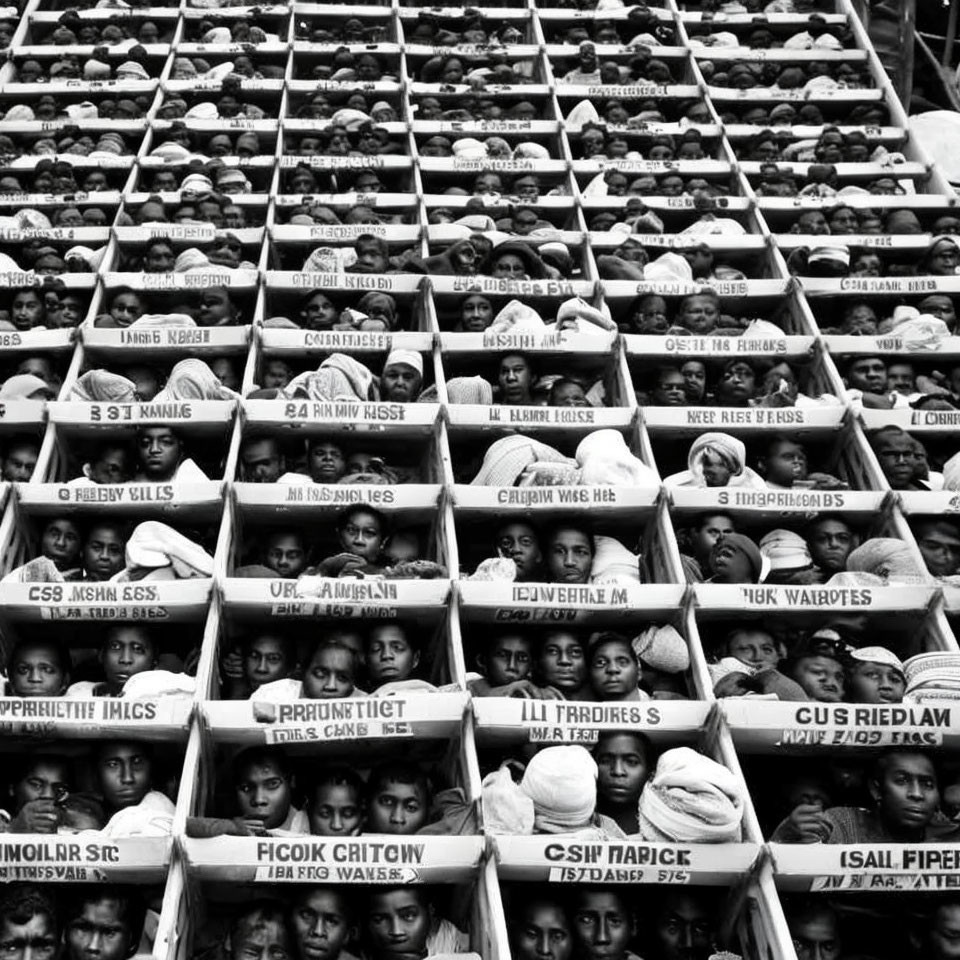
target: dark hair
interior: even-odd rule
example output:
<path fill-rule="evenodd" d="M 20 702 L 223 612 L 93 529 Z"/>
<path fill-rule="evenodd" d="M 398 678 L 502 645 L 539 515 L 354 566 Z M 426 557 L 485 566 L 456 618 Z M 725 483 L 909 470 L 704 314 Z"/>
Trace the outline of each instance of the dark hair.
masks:
<path fill-rule="evenodd" d="M 63 919 L 65 928 L 82 916 L 85 906 L 91 903 L 98 903 L 104 900 L 114 900 L 118 903 L 117 916 L 127 929 L 129 935 L 128 956 L 136 952 L 143 929 L 146 910 L 146 904 L 134 888 L 115 885 L 91 885 L 77 884 L 64 904 Z"/>
<path fill-rule="evenodd" d="M 345 765 L 337 765 L 326 768 L 311 784 L 307 792 L 307 806 L 311 807 L 315 802 L 317 793 L 322 787 L 339 786 L 344 786 L 353 790 L 361 799 L 364 795 L 365 784 L 362 778 L 355 770 Z"/>
<path fill-rule="evenodd" d="M 50 888 L 32 884 L 16 883 L 5 887 L 0 895 L 0 920 L 6 920 L 18 925 L 26 925 L 34 916 L 45 915 L 52 921 L 58 939 L 61 927 L 60 918 L 53 892 Z"/>
<path fill-rule="evenodd" d="M 400 761 L 389 761 L 376 767 L 371 772 L 366 787 L 366 800 L 371 801 L 391 783 L 399 783 L 416 787 L 424 796 L 425 801 L 429 802 L 431 795 L 430 782 L 425 772 L 412 763 Z"/>
<path fill-rule="evenodd" d="M 633 647 L 630 639 L 626 635 L 611 631 L 604 631 L 593 637 L 586 652 L 586 659 L 588 664 L 592 663 L 593 658 L 600 647 L 608 643 L 617 643 L 623 645 L 629 652 L 635 664 L 639 667 L 640 665 L 639 657 Z"/>
<path fill-rule="evenodd" d="M 289 760 L 285 752 L 278 747 L 258 746 L 243 750 L 234 757 L 231 766 L 231 781 L 235 784 L 239 781 L 243 771 L 248 767 L 254 764 L 275 764 L 284 777 L 290 777 L 292 771 Z"/>
<path fill-rule="evenodd" d="M 293 943 L 293 939 L 287 908 L 277 901 L 264 898 L 246 903 L 234 916 L 230 925 L 230 941 L 235 951 L 238 943 L 249 931 L 261 929 L 266 925 L 272 923 L 277 925 L 283 930 L 288 942 Z"/>
<path fill-rule="evenodd" d="M 60 670 L 66 673 L 70 672 L 72 664 L 68 653 L 57 639 L 35 636 L 20 639 L 16 642 L 6 662 L 9 670 L 26 649 L 41 647 L 51 650 Z"/>

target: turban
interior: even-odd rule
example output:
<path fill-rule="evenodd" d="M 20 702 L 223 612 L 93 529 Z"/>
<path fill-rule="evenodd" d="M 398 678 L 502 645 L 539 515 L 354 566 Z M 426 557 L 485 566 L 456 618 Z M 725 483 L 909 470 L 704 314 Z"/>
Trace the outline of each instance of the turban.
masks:
<path fill-rule="evenodd" d="M 83 72 L 84 79 L 89 80 L 95 80 L 108 78 L 111 72 L 109 64 L 103 62 L 95 59 L 88 59 L 84 65 Z M 53 67 L 58 67 L 58 64 L 54 64 L 51 68 L 51 76 L 55 76 Z"/>
<path fill-rule="evenodd" d="M 487 450 L 480 470 L 470 485 L 493 486 L 513 486 L 517 484 L 526 469 L 537 462 L 559 463 L 575 468 L 576 464 L 555 449 L 539 441 L 519 434 L 504 437 L 494 442 Z"/>
<path fill-rule="evenodd" d="M 193 246 L 182 251 L 176 258 L 174 263 L 173 272 L 178 273 L 185 273 L 192 270 L 206 268 L 211 266 L 209 259 L 198 249 Z"/>
<path fill-rule="evenodd" d="M 216 104 L 207 101 L 203 101 L 190 108 L 186 111 L 185 117 L 189 119 L 214 120 L 220 118 Z"/>
<path fill-rule="evenodd" d="M 172 370 L 165 387 L 156 395 L 155 402 L 167 402 L 175 400 L 236 400 L 237 394 L 223 385 L 207 364 L 200 360 L 192 358 L 178 362 Z"/>
<path fill-rule="evenodd" d="M 183 178 L 181 185 L 181 191 L 193 191 L 199 193 L 204 193 L 211 192 L 213 188 L 213 184 L 209 177 L 198 173 L 192 173 Z"/>
<path fill-rule="evenodd" d="M 606 536 L 598 535 L 594 537 L 595 551 L 591 571 L 591 582 L 597 583 L 615 581 L 621 582 L 625 580 L 639 583 L 641 581 L 639 569 L 640 556 L 632 553 L 616 539 Z"/>
<path fill-rule="evenodd" d="M 915 584 L 928 582 L 929 578 L 914 557 L 907 543 L 894 538 L 878 537 L 868 540 L 850 553 L 847 559 L 847 568 L 849 572 L 870 574 L 881 578 L 888 583 Z"/>
<path fill-rule="evenodd" d="M 134 402 L 136 398 L 136 384 L 127 378 L 103 369 L 89 371 L 80 376 L 70 390 L 70 399 L 91 402 L 100 402 L 123 403 Z"/>
<path fill-rule="evenodd" d="M 27 105 L 21 104 L 15 104 L 8 109 L 3 118 L 6 122 L 23 121 L 31 121 L 35 119 L 34 111 Z"/>
<path fill-rule="evenodd" d="M 317 371 L 309 371 L 298 375 L 282 390 L 285 397 L 290 399 L 303 398 L 314 400 L 370 400 L 372 395 L 373 375 L 363 364 L 351 357 L 344 354 L 336 353 L 324 360 Z"/>
<path fill-rule="evenodd" d="M 775 529 L 764 536 L 761 540 L 759 546 L 760 552 L 769 560 L 770 570 L 796 569 L 812 565 L 812 560 L 806 541 L 799 535 L 792 531 L 784 529 Z"/>
<path fill-rule="evenodd" d="M 90 270 L 95 272 L 99 267 L 103 260 L 106 250 L 106 246 L 94 250 L 86 246 L 78 245 L 67 250 L 64 255 L 64 261 L 68 262 L 74 259 L 80 259 Z"/>
<path fill-rule="evenodd" d="M 613 332 L 617 332 L 617 326 L 610 316 L 609 308 L 605 306 L 601 308 L 593 307 L 579 296 L 563 302 L 557 310 L 556 318 L 558 325 L 569 318 L 575 318 L 577 332 L 597 332 L 591 328 L 596 327 Z"/>
<path fill-rule="evenodd" d="M 51 229 L 52 225 L 48 217 L 39 211 L 31 208 L 26 208 L 19 211 L 15 214 L 14 219 L 18 226 L 24 229 Z"/>
<path fill-rule="evenodd" d="M 0 399 L 8 401 L 15 400 L 46 399 L 52 392 L 45 381 L 31 374 L 20 374 L 8 378 L 0 387 Z M 40 390 L 45 391 L 45 396 L 39 398 L 32 396 Z"/>
<path fill-rule="evenodd" d="M 744 472 L 746 458 L 746 448 L 742 441 L 730 435 L 723 433 L 710 432 L 701 435 L 692 443 L 688 456 L 688 466 L 697 486 L 706 486 L 703 461 L 708 454 L 719 456 L 731 465 L 731 478 L 739 476 Z"/>
<path fill-rule="evenodd" d="M 599 123 L 600 117 L 593 103 L 588 100 L 583 100 L 576 104 L 566 118 L 566 123 L 568 127 L 574 128 L 582 126 L 588 123 Z"/>
<path fill-rule="evenodd" d="M 535 754 L 528 764 L 520 786 L 521 792 L 532 800 L 534 806 L 535 830 L 542 833 L 561 833 L 588 827 L 595 812 L 596 796 L 597 766 L 589 752 L 583 746 L 568 745 L 547 747 Z"/>
<path fill-rule="evenodd" d="M 423 361 L 421 355 L 415 351 L 403 349 L 394 349 L 388 356 L 384 365 L 384 373 L 388 367 L 396 365 L 406 365 L 412 368 L 422 377 L 423 373 Z"/>
<path fill-rule="evenodd" d="M 738 842 L 741 838 L 741 825 L 744 809 L 744 798 L 741 785 L 736 776 L 725 767 L 688 747 L 679 747 L 667 751 L 660 757 L 653 777 L 647 782 L 640 797 L 638 813 L 641 837 L 647 842 L 699 843 Z"/>
<path fill-rule="evenodd" d="M 660 484 L 654 471 L 630 452 L 621 433 L 612 429 L 603 429 L 588 434 L 578 445 L 575 456 L 581 471 L 580 484 L 588 485 L 638 486 L 654 488 Z"/>
<path fill-rule="evenodd" d="M 177 579 L 183 579 L 213 576 L 213 559 L 199 546 L 166 524 L 156 521 L 145 521 L 135 528 L 126 545 L 126 569 L 153 569 L 170 567 Z"/>
<path fill-rule="evenodd" d="M 228 168 L 220 171 L 216 177 L 216 182 L 218 187 L 226 186 L 232 184 L 241 184 L 248 192 L 252 189 L 249 181 L 239 169 Z"/>
<path fill-rule="evenodd" d="M 184 57 L 174 58 L 172 69 L 172 79 L 189 79 L 197 76 L 197 70 L 193 63 L 187 58 Z"/>
<path fill-rule="evenodd" d="M 685 640 L 673 626 L 668 624 L 663 626 L 651 625 L 632 640 L 632 647 L 638 658 L 653 669 L 668 673 L 679 673 L 688 669 L 690 664 L 689 653 Z"/>
<path fill-rule="evenodd" d="M 448 397 L 451 404 L 491 405 L 493 401 L 493 392 L 491 384 L 479 375 L 472 377 L 456 377 L 447 381 L 446 386 Z"/>
<path fill-rule="evenodd" d="M 885 647 L 877 646 L 870 646 L 857 649 L 852 649 L 849 654 L 850 658 L 855 661 L 881 664 L 892 667 L 897 670 L 900 675 L 904 678 L 904 665 L 896 655 Z"/>
<path fill-rule="evenodd" d="M 119 79 L 127 79 L 150 80 L 149 75 L 144 67 L 139 63 L 135 61 L 125 61 L 116 68 L 116 77 Z"/>
<path fill-rule="evenodd" d="M 515 332 L 535 332 L 542 331 L 545 325 L 540 315 L 531 306 L 524 304 L 517 300 L 510 300 L 497 314 L 493 320 L 489 329 L 491 333 L 510 331 Z"/>

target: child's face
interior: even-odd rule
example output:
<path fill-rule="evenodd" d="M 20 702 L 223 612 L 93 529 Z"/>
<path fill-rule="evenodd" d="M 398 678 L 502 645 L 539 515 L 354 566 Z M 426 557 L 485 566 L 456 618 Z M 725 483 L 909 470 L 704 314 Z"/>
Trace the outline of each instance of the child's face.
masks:
<path fill-rule="evenodd" d="M 309 811 L 310 831 L 312 835 L 329 836 L 356 836 L 360 834 L 363 814 L 361 799 L 354 788 L 346 784 L 325 784 L 316 789 Z"/>
<path fill-rule="evenodd" d="M 632 653 L 623 642 L 608 641 L 602 644 L 593 652 L 590 663 L 590 673 L 591 683 L 600 700 L 613 700 L 622 698 L 637 690 L 641 672 Z"/>
<path fill-rule="evenodd" d="M 15 327 L 19 330 L 27 330 L 31 329 L 44 321 L 44 310 L 43 303 L 35 292 L 30 291 L 18 293 L 14 298 L 11 311 L 11 319 Z"/>
<path fill-rule="evenodd" d="M 42 554 L 52 560 L 58 569 L 63 570 L 68 569 L 76 565 L 79 559 L 81 544 L 80 534 L 74 523 L 65 519 L 51 521 L 46 527 L 42 537 L 41 550 Z"/>
<path fill-rule="evenodd" d="M 895 667 L 877 662 L 858 662 L 851 669 L 849 675 L 849 699 L 856 703 L 880 704 L 902 702 L 905 689 L 904 677 Z"/>
<path fill-rule="evenodd" d="M 783 487 L 792 487 L 795 482 L 805 480 L 808 474 L 807 458 L 805 452 L 801 446 L 791 441 L 785 441 L 776 445 L 769 455 L 765 458 L 766 474 L 767 481 Z"/>
<path fill-rule="evenodd" d="M 431 922 L 430 913 L 420 891 L 413 889 L 403 889 L 373 894 L 370 898 L 366 924 L 368 938 L 376 955 L 387 955 L 420 956 L 424 953 Z"/>
<path fill-rule="evenodd" d="M 426 823 L 428 815 L 428 799 L 417 784 L 388 781 L 371 800 L 369 808 L 366 812 L 366 832 L 397 835 L 408 835 L 416 833 Z"/>
<path fill-rule="evenodd" d="M 240 813 L 244 818 L 261 820 L 265 829 L 272 829 L 281 825 L 287 818 L 291 804 L 291 785 L 289 780 L 281 771 L 274 761 L 251 763 L 241 771 L 235 787 L 236 800 Z"/>
<path fill-rule="evenodd" d="M 299 576 L 303 571 L 306 565 L 306 553 L 299 538 L 291 534 L 274 536 L 268 540 L 265 552 L 265 565 L 276 572 L 283 578 L 293 579 Z"/>
<path fill-rule="evenodd" d="M 728 654 L 746 664 L 755 668 L 775 667 L 780 662 L 776 644 L 770 635 L 762 631 L 744 631 L 738 632 L 731 637 L 728 643 Z"/>
<path fill-rule="evenodd" d="M 67 685 L 67 677 L 60 665 L 60 659 L 53 648 L 42 645 L 24 647 L 10 666 L 9 675 L 11 689 L 14 696 L 23 697 L 59 697 L 65 692 Z"/>
<path fill-rule="evenodd" d="M 122 293 L 114 297 L 110 309 L 110 315 L 119 327 L 127 327 L 142 316 L 144 311 L 142 301 L 135 293 Z"/>
<path fill-rule="evenodd" d="M 123 448 L 109 448 L 102 451 L 100 455 L 91 463 L 90 478 L 98 484 L 108 484 L 125 483 L 130 479 L 131 473 L 128 455 Z"/>
<path fill-rule="evenodd" d="M 114 629 L 106 641 L 101 654 L 101 662 L 107 682 L 114 685 L 122 685 L 131 676 L 154 668 L 156 661 L 156 651 L 153 643 L 141 629 L 131 626 Z"/>
<path fill-rule="evenodd" d="M 262 636 L 253 641 L 244 658 L 244 676 L 254 691 L 264 684 L 284 678 L 289 674 L 291 667 L 284 643 L 278 637 Z"/>
<path fill-rule="evenodd" d="M 517 636 L 506 636 L 498 639 L 485 658 L 487 677 L 492 686 L 501 686 L 528 678 L 531 670 L 531 645 L 525 638 Z"/>
<path fill-rule="evenodd" d="M 303 678 L 303 699 L 333 699 L 349 697 L 353 693 L 355 680 L 355 658 L 351 651 L 345 649 L 325 648 L 315 654 Z"/>
<path fill-rule="evenodd" d="M 290 381 L 292 374 L 289 366 L 283 360 L 271 360 L 265 364 L 262 387 L 265 389 L 269 389 L 285 387 Z"/>
<path fill-rule="evenodd" d="M 814 701 L 833 703 L 842 701 L 844 694 L 844 674 L 841 665 L 831 657 L 819 656 L 808 656 L 800 659 L 795 668 L 793 678 Z"/>
<path fill-rule="evenodd" d="M 387 626 L 375 629 L 368 644 L 366 659 L 367 672 L 372 682 L 377 686 L 389 682 L 409 679 L 419 662 L 419 653 L 413 649 L 400 628 L 393 626 Z"/>

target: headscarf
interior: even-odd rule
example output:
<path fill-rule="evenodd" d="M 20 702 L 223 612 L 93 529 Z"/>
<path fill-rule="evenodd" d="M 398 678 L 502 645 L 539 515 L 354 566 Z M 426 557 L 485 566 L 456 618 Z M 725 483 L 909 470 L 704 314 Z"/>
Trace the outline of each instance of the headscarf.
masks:
<path fill-rule="evenodd" d="M 580 483 L 586 485 L 605 485 L 655 488 L 659 486 L 659 479 L 654 471 L 631 453 L 622 434 L 615 429 L 601 429 L 588 434 L 578 445 L 575 456 L 581 471 Z"/>
<path fill-rule="evenodd" d="M 136 384 L 127 378 L 103 369 L 89 371 L 80 376 L 70 390 L 70 399 L 88 402 L 130 403 L 136 401 Z"/>
<path fill-rule="evenodd" d="M 190 358 L 177 363 L 172 370 L 165 386 L 155 397 L 155 402 L 162 402 L 190 400 L 233 400 L 238 398 L 236 393 L 223 385 L 205 362 L 194 358 Z"/>
<path fill-rule="evenodd" d="M 566 464 L 572 469 L 576 470 L 576 462 L 571 460 L 552 447 L 537 440 L 520 435 L 509 435 L 494 442 L 487 450 L 480 470 L 470 485 L 493 486 L 503 487 L 516 485 L 527 467 L 538 462 L 544 462 Z"/>
<path fill-rule="evenodd" d="M 594 759 L 584 747 L 575 745 L 546 747 L 540 751 L 529 761 L 519 789 L 534 802 L 534 831 L 542 833 L 562 833 L 589 827 L 595 810 L 598 770 Z"/>

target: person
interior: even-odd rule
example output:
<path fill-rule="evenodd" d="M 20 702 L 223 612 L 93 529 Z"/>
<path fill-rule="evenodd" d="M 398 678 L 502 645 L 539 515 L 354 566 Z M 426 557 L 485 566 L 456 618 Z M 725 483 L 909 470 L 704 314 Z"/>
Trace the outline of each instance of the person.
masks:
<path fill-rule="evenodd" d="M 791 907 L 787 912 L 787 922 L 797 955 L 798 960 L 841 960 L 843 948 L 841 939 L 839 919 L 834 909 L 821 898 L 811 898 Z"/>
<path fill-rule="evenodd" d="M 167 426 L 145 426 L 138 431 L 136 447 L 137 463 L 138 467 L 135 480 L 149 482 L 168 483 L 181 478 L 181 470 L 195 472 L 200 475 L 196 479 L 205 479 L 194 462 L 184 458 L 183 442 L 178 432 Z"/>
<path fill-rule="evenodd" d="M 891 425 L 883 428 L 869 435 L 868 440 L 876 456 L 887 483 L 894 490 L 930 490 L 929 484 L 918 477 L 918 468 L 917 445 L 913 437 L 899 427 Z"/>
<path fill-rule="evenodd" d="M 265 629 L 265 631 L 245 637 L 240 646 L 240 658 L 226 657 L 222 665 L 226 678 L 223 691 L 223 699 L 244 699 L 267 684 L 279 680 L 289 678 L 298 666 L 295 642 L 291 638 Z M 239 666 L 233 660 L 240 659 Z"/>
<path fill-rule="evenodd" d="M 498 381 L 500 392 L 500 402 L 507 405 L 530 405 L 534 403 L 532 391 L 535 378 L 531 364 L 527 357 L 522 354 L 508 354 L 502 357 L 499 368 Z"/>
<path fill-rule="evenodd" d="M 311 835 L 343 837 L 360 835 L 364 816 L 364 783 L 355 771 L 345 766 L 333 766 L 324 770 L 312 785 L 308 793 L 306 811 Z"/>
<path fill-rule="evenodd" d="M 779 669 L 784 675 L 798 684 L 810 700 L 826 703 L 838 703 L 843 701 L 845 690 L 845 673 L 841 659 L 841 655 L 833 644 L 820 638 L 815 634 L 796 648 L 790 656 L 780 662 Z"/>
<path fill-rule="evenodd" d="M 299 960 L 354 960 L 344 946 L 355 939 L 357 933 L 353 920 L 349 896 L 344 888 L 315 886 L 298 888 L 290 904 L 290 922 Z"/>
<path fill-rule="evenodd" d="M 41 536 L 41 555 L 50 559 L 65 579 L 78 579 L 80 575 L 79 565 L 82 540 L 82 534 L 76 521 L 66 516 L 49 520 L 44 527 Z"/>
<path fill-rule="evenodd" d="M 81 884 L 76 886 L 73 895 L 68 897 L 63 913 L 64 935 L 64 953 L 66 960 L 124 960 L 136 952 L 142 933 L 146 908 L 136 890 L 106 885 L 86 886 Z"/>
<path fill-rule="evenodd" d="M 39 444 L 34 438 L 13 436 L 4 446 L 0 470 L 0 475 L 4 481 L 15 482 L 25 482 L 30 480 L 36 467 L 39 454 Z"/>
<path fill-rule="evenodd" d="M 58 697 L 64 695 L 70 683 L 70 656 L 55 640 L 34 637 L 17 640 L 7 662 L 7 695 L 17 697 Z"/>
<path fill-rule="evenodd" d="M 481 671 L 481 676 L 468 679 L 468 688 L 474 696 L 528 696 L 536 699 L 555 698 L 557 693 L 539 688 L 531 680 L 533 671 L 534 645 L 530 637 L 514 632 L 506 632 L 484 641 L 483 650 L 476 656 L 476 662 Z"/>
<path fill-rule="evenodd" d="M 60 919 L 52 888 L 47 886 L 24 883 L 12 883 L 5 887 L 0 897 L 0 942 L 11 955 L 28 960 L 52 960 L 58 956 L 61 940 Z"/>
<path fill-rule="evenodd" d="M 928 571 L 933 577 L 948 577 L 957 575 L 960 570 L 960 531 L 955 523 L 938 517 L 924 517 L 913 524 L 913 532 Z"/>
<path fill-rule="evenodd" d="M 295 938 L 285 907 L 273 901 L 255 900 L 243 904 L 231 923 L 228 934 L 229 954 L 231 960 L 250 960 L 254 958 L 272 960 L 294 956 Z"/>
<path fill-rule="evenodd" d="M 240 479 L 245 482 L 256 483 L 276 483 L 286 471 L 285 460 L 276 438 L 253 434 L 249 434 L 242 439 L 239 453 L 240 469 Z"/>
<path fill-rule="evenodd" d="M 595 699 L 589 677 L 584 643 L 577 635 L 561 627 L 548 631 L 538 647 L 535 674 L 543 684 L 559 692 L 565 700 L 588 701 Z"/>
<path fill-rule="evenodd" d="M 905 692 L 905 677 L 903 665 L 895 654 L 883 647 L 872 646 L 851 650 L 847 658 L 845 684 L 850 702 L 872 704 L 901 703 Z"/>
<path fill-rule="evenodd" d="M 774 436 L 766 443 L 764 451 L 758 461 L 757 469 L 770 489 L 788 489 L 800 484 L 816 489 L 833 490 L 846 489 L 848 485 L 829 474 L 817 472 L 812 473 L 808 472 L 808 459 L 806 451 L 802 445 L 788 437 L 782 436 Z"/>
<path fill-rule="evenodd" d="M 366 643 L 365 658 L 366 673 L 373 691 L 389 683 L 411 680 L 420 661 L 420 652 L 411 634 L 400 623 L 387 621 L 379 623 L 372 628 Z"/>
<path fill-rule="evenodd" d="M 524 889 L 522 895 L 517 897 L 518 904 L 511 912 L 508 925 L 512 956 L 518 960 L 573 960 L 574 940 L 572 925 L 562 904 L 556 896 L 548 896 L 536 890 L 528 891 Z"/>
<path fill-rule="evenodd" d="M 700 515 L 691 526 L 683 531 L 681 538 L 684 542 L 682 546 L 681 560 L 687 582 L 692 583 L 703 582 L 713 546 L 723 537 L 735 532 L 735 525 L 732 517 L 726 513 Z"/>
<path fill-rule="evenodd" d="M 380 381 L 381 400 L 385 402 L 404 403 L 414 402 L 420 394 L 423 382 L 423 359 L 419 353 L 409 350 L 394 350 L 388 356 L 384 366 Z"/>
<path fill-rule="evenodd" d="M 638 809 L 639 797 L 655 764 L 652 747 L 645 735 L 631 731 L 603 731 L 592 753 L 598 766 L 597 812 L 613 819 L 626 835 L 639 834 Z"/>
<path fill-rule="evenodd" d="M 364 833 L 371 833 L 395 835 L 410 835 L 416 833 L 427 824 L 431 796 L 427 776 L 414 764 L 398 761 L 381 764 L 372 771 L 367 784 L 364 817 Z"/>
<path fill-rule="evenodd" d="M 608 632 L 600 634 L 589 649 L 587 658 L 590 681 L 596 699 L 603 701 L 627 701 L 649 699 L 648 695 L 638 688 L 642 673 L 639 660 L 630 641 L 622 635 Z"/>
<path fill-rule="evenodd" d="M 60 823 L 58 804 L 69 791 L 72 785 L 70 764 L 66 757 L 43 753 L 12 758 L 12 774 L 6 806 L 13 812 L 0 811 L 0 832 L 57 834 Z"/>
<path fill-rule="evenodd" d="M 848 556 L 860 543 L 860 537 L 843 518 L 833 515 L 824 514 L 815 519 L 806 527 L 805 538 L 812 561 L 819 574 L 820 579 L 825 582 L 835 574 L 845 571 Z"/>
<path fill-rule="evenodd" d="M 305 699 L 337 699 L 364 695 L 356 689 L 356 680 L 359 668 L 358 658 L 352 649 L 334 639 L 326 638 L 319 642 L 304 670 L 301 692 L 301 697 Z"/>
<path fill-rule="evenodd" d="M 555 582 L 569 584 L 582 584 L 589 583 L 595 551 L 593 536 L 584 527 L 568 524 L 562 524 L 550 531 L 544 541 L 544 558 L 548 582 Z"/>
<path fill-rule="evenodd" d="M 726 584 L 760 583 L 763 571 L 763 558 L 755 543 L 743 534 L 729 533 L 718 540 L 711 549 L 708 561 L 708 571 L 711 575 L 705 582 Z"/>
<path fill-rule="evenodd" d="M 654 908 L 649 914 L 643 953 L 645 960 L 707 960 L 714 951 L 714 942 L 716 922 L 715 912 L 711 908 L 704 890 L 689 890 L 682 887 L 668 887 L 658 900 Z"/>
<path fill-rule="evenodd" d="M 727 635 L 723 652 L 725 656 L 734 658 L 740 661 L 748 668 L 753 671 L 771 668 L 776 668 L 781 658 L 778 645 L 771 634 L 762 628 L 747 626 L 735 628 Z"/>
<path fill-rule="evenodd" d="M 254 747 L 244 750 L 235 757 L 232 766 L 232 780 L 235 805 L 240 814 L 233 820 L 234 829 L 229 831 L 235 835 L 258 836 L 290 836 L 303 835 L 308 832 L 307 816 L 293 805 L 293 777 L 289 762 L 283 751 L 274 747 Z"/>
<path fill-rule="evenodd" d="M 940 794 L 936 769 L 931 758 L 922 751 L 903 746 L 885 749 L 874 761 L 867 784 L 873 809 L 840 806 L 828 808 L 813 821 L 800 822 L 800 808 L 792 812 L 774 831 L 770 839 L 776 842 L 799 843 L 819 842 L 840 844 L 895 843 L 956 843 L 960 838 L 960 824 L 938 817 Z"/>
<path fill-rule="evenodd" d="M 125 537 L 123 524 L 108 520 L 96 521 L 88 530 L 81 552 L 81 564 L 83 579 L 98 582 L 108 581 L 125 568 Z"/>
<path fill-rule="evenodd" d="M 347 576 L 357 573 L 380 573 L 382 561 L 382 550 L 387 538 L 386 518 L 375 508 L 364 506 L 348 508 L 342 513 L 337 524 L 337 537 L 341 551 L 321 562 L 317 569 L 319 575 L 334 576 Z"/>
<path fill-rule="evenodd" d="M 922 934 L 917 938 L 921 941 L 922 955 L 929 960 L 956 960 L 960 941 L 960 903 L 955 896 L 935 904 L 923 927 Z"/>
<path fill-rule="evenodd" d="M 147 628 L 137 623 L 113 623 L 107 628 L 97 656 L 104 678 L 101 682 L 79 681 L 67 688 L 66 696 L 73 698 L 84 697 L 117 697 L 122 695 L 125 683 L 133 675 L 157 668 L 159 657 L 158 645 Z"/>
<path fill-rule="evenodd" d="M 124 835 L 131 819 L 125 815 L 131 810 L 134 814 L 133 822 L 140 828 L 146 818 L 158 824 L 158 831 L 169 834 L 175 809 L 173 803 L 162 793 L 152 788 L 153 764 L 149 745 L 121 740 L 110 740 L 99 743 L 94 755 L 94 778 L 106 812 L 110 818 L 104 830 L 112 835 Z"/>
<path fill-rule="evenodd" d="M 307 567 L 308 556 L 303 533 L 293 530 L 275 530 L 268 533 L 262 542 L 262 565 L 273 571 L 278 577 L 286 579 L 297 579 Z"/>
<path fill-rule="evenodd" d="M 537 532 L 531 524 L 521 521 L 506 523 L 498 529 L 495 539 L 498 555 L 511 559 L 516 565 L 516 581 L 521 582 L 532 581 L 538 578 L 543 557 Z"/>
<path fill-rule="evenodd" d="M 369 894 L 363 928 L 363 934 L 369 948 L 370 960 L 416 960 L 440 954 L 464 953 L 469 947 L 468 937 L 447 920 L 436 915 L 430 902 L 427 889 L 422 886 L 394 887 L 374 887 Z"/>
<path fill-rule="evenodd" d="M 572 923 L 578 956 L 588 960 L 640 960 L 628 948 L 636 932 L 636 919 L 630 908 L 625 894 L 613 888 L 603 889 L 579 886 L 575 888 L 572 898 Z"/>

